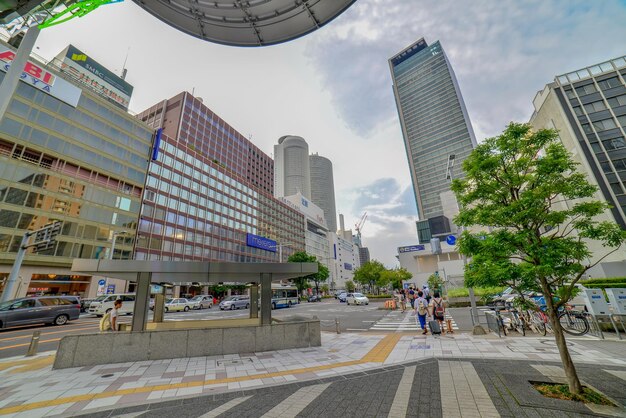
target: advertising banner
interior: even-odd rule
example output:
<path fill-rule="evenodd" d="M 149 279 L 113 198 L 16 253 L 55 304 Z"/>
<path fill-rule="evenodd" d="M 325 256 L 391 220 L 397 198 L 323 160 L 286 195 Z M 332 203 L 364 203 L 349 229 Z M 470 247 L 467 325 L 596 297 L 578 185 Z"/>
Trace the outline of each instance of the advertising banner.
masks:
<path fill-rule="evenodd" d="M 425 246 L 423 245 L 412 245 L 414 246 L 409 246 L 399 247 L 398 250 L 399 253 L 403 253 L 419 251 L 423 251 L 425 250 Z"/>
<path fill-rule="evenodd" d="M 133 90 L 133 86 L 82 52 L 72 45 L 69 45 L 63 57 L 61 57 L 61 67 L 62 71 L 66 72 L 74 79 L 87 85 L 100 94 L 108 98 L 121 107 L 127 110 Z"/>
<path fill-rule="evenodd" d="M 31 61 L 28 61 L 21 76 L 21 81 L 34 87 L 66 103 L 71 106 L 76 107 L 81 95 L 81 89 L 64 80 L 56 76 L 41 66 Z M 15 56 L 15 52 L 4 45 L 0 45 L 0 71 L 7 72 Z"/>

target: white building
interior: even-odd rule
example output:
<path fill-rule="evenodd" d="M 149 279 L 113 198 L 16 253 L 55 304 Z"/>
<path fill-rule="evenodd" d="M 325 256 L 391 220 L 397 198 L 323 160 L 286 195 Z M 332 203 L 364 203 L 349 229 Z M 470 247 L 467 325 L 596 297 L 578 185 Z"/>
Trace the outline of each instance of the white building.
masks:
<path fill-rule="evenodd" d="M 278 198 L 287 196 L 291 196 L 299 192 L 310 201 L 311 197 L 311 187 L 309 157 L 309 152 L 308 145 L 304 139 L 298 136 L 283 136 L 278 140 L 278 144 L 274 146 L 274 196 Z"/>
<path fill-rule="evenodd" d="M 464 270 L 463 261 L 460 255 L 456 250 L 456 245 L 449 245 L 444 240 L 441 244 L 442 254 L 437 255 L 433 254 L 430 243 L 399 247 L 397 257 L 401 266 L 411 273 L 413 276 L 409 283 L 413 283 L 416 287 L 421 288 L 427 281 L 429 276 L 437 272 L 450 288 L 463 286 L 464 276 Z"/>

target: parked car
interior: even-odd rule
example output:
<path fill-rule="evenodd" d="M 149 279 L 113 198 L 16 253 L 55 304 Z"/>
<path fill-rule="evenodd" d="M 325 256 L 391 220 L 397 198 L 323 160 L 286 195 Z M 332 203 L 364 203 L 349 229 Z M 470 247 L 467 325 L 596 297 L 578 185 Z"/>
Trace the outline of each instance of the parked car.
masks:
<path fill-rule="evenodd" d="M 194 303 L 193 309 L 200 309 L 211 308 L 213 304 L 213 297 L 209 295 L 198 295 L 189 300 L 191 301 L 190 302 Z"/>
<path fill-rule="evenodd" d="M 165 312 L 184 311 L 188 311 L 193 308 L 194 303 L 193 303 L 185 298 L 175 298 L 171 299 L 167 299 L 165 302 L 165 306 L 164 308 Z"/>
<path fill-rule="evenodd" d="M 42 296 L 40 297 L 31 297 L 21 298 L 0 303 L 0 328 L 5 328 L 14 326 L 46 323 L 45 324 L 63 325 L 72 320 L 78 319 L 80 314 L 80 302 L 76 297 L 54 296 Z"/>
<path fill-rule="evenodd" d="M 81 308 L 81 312 L 88 312 L 90 306 L 92 302 L 100 300 L 97 298 L 94 299 L 81 299 L 80 302 Z"/>
<path fill-rule="evenodd" d="M 338 296 L 342 293 L 348 293 L 344 290 L 337 290 L 336 292 L 335 290 L 334 297 L 336 299 L 338 299 Z"/>
<path fill-rule="evenodd" d="M 220 310 L 230 309 L 231 310 L 243 308 L 248 309 L 249 307 L 249 298 L 246 296 L 230 296 L 221 301 L 219 305 Z"/>
<path fill-rule="evenodd" d="M 91 303 L 89 309 L 89 313 L 100 317 L 109 312 L 113 309 L 115 301 L 119 299 L 122 301 L 122 306 L 120 310 L 120 314 L 125 314 L 129 315 L 132 314 L 134 309 L 135 294 L 118 294 L 104 295 Z"/>
<path fill-rule="evenodd" d="M 346 292 L 341 292 L 337 297 L 337 298 L 339 301 L 340 302 L 346 302 L 346 300 L 348 293 Z"/>
<path fill-rule="evenodd" d="M 309 295 L 307 301 L 310 302 L 321 302 L 322 298 L 320 295 Z"/>
<path fill-rule="evenodd" d="M 346 301 L 347 305 L 353 304 L 356 305 L 367 305 L 369 304 L 369 300 L 366 296 L 361 293 L 349 293 L 348 295 L 347 293 Z"/>

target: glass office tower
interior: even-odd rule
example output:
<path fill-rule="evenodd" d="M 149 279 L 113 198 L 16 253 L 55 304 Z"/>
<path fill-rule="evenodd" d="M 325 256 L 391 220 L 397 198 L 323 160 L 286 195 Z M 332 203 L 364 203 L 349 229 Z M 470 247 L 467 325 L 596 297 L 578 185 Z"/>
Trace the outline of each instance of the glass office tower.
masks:
<path fill-rule="evenodd" d="M 389 59 L 394 94 L 398 111 L 413 183 L 419 217 L 422 223 L 432 218 L 429 228 L 435 228 L 429 232 L 434 236 L 449 232 L 449 222 L 443 218 L 444 210 L 441 199 L 441 193 L 449 190 L 450 182 L 446 177 L 448 159 L 449 155 L 455 155 L 454 177 L 462 176 L 460 165 L 476 145 L 476 141 L 460 90 L 451 65 L 438 41 L 429 46 L 426 41 L 422 38 Z M 419 241 L 429 239 L 429 233 L 425 232 Z"/>

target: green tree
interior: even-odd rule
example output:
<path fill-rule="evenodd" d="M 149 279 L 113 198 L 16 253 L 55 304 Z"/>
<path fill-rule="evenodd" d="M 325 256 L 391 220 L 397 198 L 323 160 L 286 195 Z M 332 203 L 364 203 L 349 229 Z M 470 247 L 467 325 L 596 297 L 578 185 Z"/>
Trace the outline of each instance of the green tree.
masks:
<path fill-rule="evenodd" d="M 381 262 L 374 260 L 366 263 L 354 271 L 354 280 L 359 283 L 368 286 L 370 292 L 372 292 L 375 286 L 379 283 L 381 279 L 381 275 L 385 270 L 385 268 Z"/>
<path fill-rule="evenodd" d="M 443 281 L 441 278 L 438 274 L 432 274 L 427 278 L 427 283 L 429 288 L 432 292 L 437 291 L 442 291 Z"/>
<path fill-rule="evenodd" d="M 325 294 L 328 294 L 329 290 L 329 286 L 326 284 L 325 284 L 320 287 L 322 292 Z"/>
<path fill-rule="evenodd" d="M 405 269 L 401 267 L 401 268 L 390 269 L 386 269 L 382 274 L 387 277 L 387 283 L 391 284 L 392 289 L 403 289 L 403 282 L 412 279 L 412 274 Z"/>
<path fill-rule="evenodd" d="M 356 287 L 354 282 L 350 280 L 349 280 L 345 282 L 346 291 L 350 293 L 355 291 L 355 289 Z"/>
<path fill-rule="evenodd" d="M 465 271 L 465 286 L 488 286 L 515 283 L 519 290 L 539 290 L 545 295 L 547 311 L 571 392 L 579 394 L 582 388 L 564 338 L 563 330 L 558 320 L 558 311 L 571 297 L 574 286 L 590 269 L 611 253 L 618 250 L 626 239 L 626 232 L 613 222 L 598 222 L 594 218 L 610 208 L 606 202 L 592 200 L 597 188 L 590 184 L 585 175 L 576 171 L 576 164 L 558 138 L 555 130 L 541 130 L 533 132 L 528 124 L 511 123 L 501 135 L 487 140 L 476 148 L 463 163 L 466 178 L 454 180 L 452 187 L 462 208 L 455 220 L 457 225 L 490 230 L 477 233 L 464 232 L 459 242 L 460 252 L 473 258 Z M 589 261 L 593 256 L 588 248 L 588 240 L 597 240 L 610 250 L 593 262 Z M 562 299 L 552 298 L 557 290 Z"/>
<path fill-rule="evenodd" d="M 313 281 L 316 289 L 316 293 L 319 294 L 319 284 L 326 281 L 329 276 L 329 271 L 327 267 L 319 262 L 316 257 L 305 252 L 301 251 L 293 254 L 288 258 L 288 262 L 318 262 L 318 272 L 314 274 L 292 279 L 299 291 L 301 292 L 309 287 L 309 281 Z"/>

